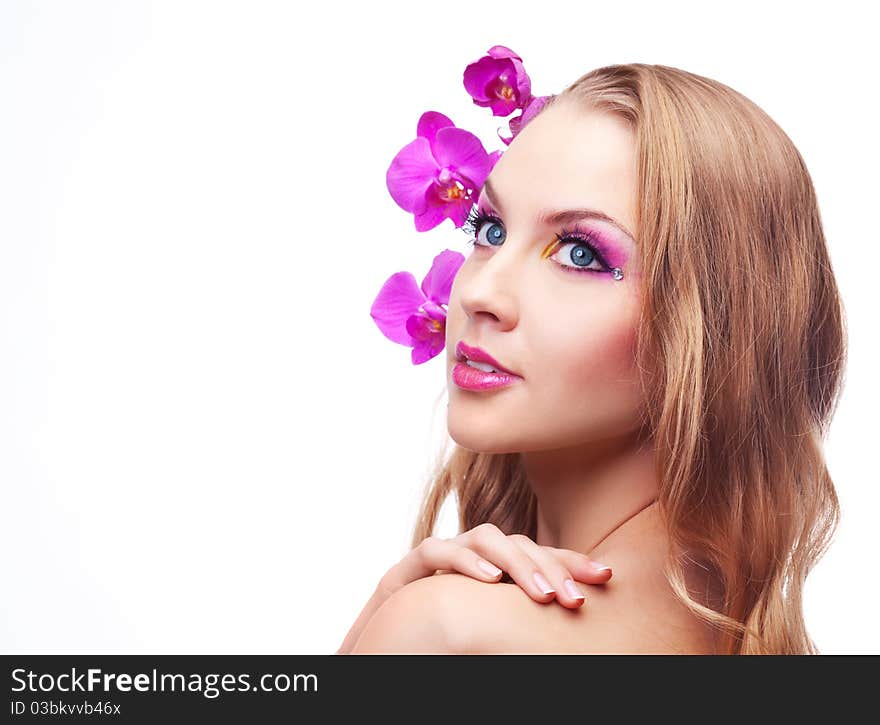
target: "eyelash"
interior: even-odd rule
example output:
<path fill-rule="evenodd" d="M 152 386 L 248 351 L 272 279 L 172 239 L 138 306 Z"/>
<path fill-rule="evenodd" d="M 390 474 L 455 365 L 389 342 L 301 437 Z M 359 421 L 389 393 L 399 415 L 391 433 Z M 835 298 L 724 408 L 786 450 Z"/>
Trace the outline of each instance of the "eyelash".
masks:
<path fill-rule="evenodd" d="M 563 228 L 556 235 L 554 246 L 561 246 L 565 243 L 576 243 L 587 247 L 603 268 L 602 270 L 576 267 L 555 263 L 560 267 L 575 274 L 592 273 L 609 273 L 611 268 L 602 255 L 590 241 L 594 238 L 589 233 Z M 470 211 L 466 223 L 461 227 L 465 232 L 474 235 L 468 239 L 467 244 L 475 247 L 484 245 L 476 245 L 478 233 L 483 223 L 490 221 L 503 225 L 503 221 L 493 213 L 475 207 Z M 555 248 L 553 254 L 559 250 Z"/>

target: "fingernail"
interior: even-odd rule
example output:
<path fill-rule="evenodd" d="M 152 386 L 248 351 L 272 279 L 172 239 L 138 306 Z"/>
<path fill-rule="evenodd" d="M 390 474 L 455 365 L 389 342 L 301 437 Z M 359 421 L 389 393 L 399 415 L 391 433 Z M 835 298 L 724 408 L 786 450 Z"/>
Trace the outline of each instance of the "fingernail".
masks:
<path fill-rule="evenodd" d="M 611 569 L 611 567 L 607 565 L 601 564 L 597 562 L 593 562 L 593 565 L 596 570 L 596 571 L 600 572 L 608 570 L 609 572 Z"/>
<path fill-rule="evenodd" d="M 478 559 L 478 566 L 485 572 L 490 576 L 496 576 L 502 573 L 500 569 L 489 562 L 482 559 Z"/>
<path fill-rule="evenodd" d="M 543 575 L 539 572 L 535 572 L 533 577 L 538 587 L 542 592 L 544 594 L 550 594 L 555 592 L 555 591 L 550 584 Z"/>
<path fill-rule="evenodd" d="M 584 599 L 585 597 L 583 593 L 580 589 L 571 578 L 564 581 L 564 585 L 568 594 L 573 598 L 580 599 Z"/>

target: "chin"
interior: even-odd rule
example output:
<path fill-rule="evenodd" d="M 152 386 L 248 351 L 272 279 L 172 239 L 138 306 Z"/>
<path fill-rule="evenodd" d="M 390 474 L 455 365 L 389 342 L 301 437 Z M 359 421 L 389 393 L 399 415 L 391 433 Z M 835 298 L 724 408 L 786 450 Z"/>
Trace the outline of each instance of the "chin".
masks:
<path fill-rule="evenodd" d="M 505 445 L 498 441 L 479 436 L 466 435 L 462 437 L 454 435 L 450 431 L 450 436 L 455 443 L 460 447 L 476 453 L 495 454 L 513 453 L 519 451 L 515 446 Z"/>
<path fill-rule="evenodd" d="M 498 419 L 497 414 L 488 413 L 484 415 L 467 413 L 457 410 L 451 405 L 448 410 L 447 421 L 447 428 L 449 435 L 456 444 L 463 448 L 480 453 L 511 453 L 520 450 L 519 445 L 521 441 L 510 435 L 512 431 L 504 424 L 504 420 Z"/>

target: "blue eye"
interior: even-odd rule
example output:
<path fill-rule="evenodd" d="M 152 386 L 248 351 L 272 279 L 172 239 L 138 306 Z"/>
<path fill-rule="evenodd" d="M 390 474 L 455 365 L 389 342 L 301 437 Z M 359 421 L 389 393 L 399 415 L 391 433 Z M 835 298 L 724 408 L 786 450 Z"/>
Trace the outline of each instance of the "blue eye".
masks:
<path fill-rule="evenodd" d="M 502 244 L 507 236 L 500 219 L 493 214 L 477 209 L 473 209 L 470 213 L 467 221 L 463 228 L 469 233 L 475 235 L 469 242 L 482 246 L 486 243 L 495 246 Z M 480 234 L 484 225 L 487 222 L 493 222 L 488 227 L 486 239 L 482 244 Z"/>
<path fill-rule="evenodd" d="M 575 266 L 585 268 L 589 266 L 596 258 L 596 256 L 589 246 L 582 242 L 567 242 L 562 246 L 573 245 L 567 257 Z"/>

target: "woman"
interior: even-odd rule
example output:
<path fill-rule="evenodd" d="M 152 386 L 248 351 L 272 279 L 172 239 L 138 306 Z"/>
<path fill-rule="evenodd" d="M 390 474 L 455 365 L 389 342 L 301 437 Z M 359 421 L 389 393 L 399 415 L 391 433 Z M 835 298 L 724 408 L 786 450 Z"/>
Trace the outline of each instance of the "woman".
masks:
<path fill-rule="evenodd" d="M 447 315 L 448 430 L 456 445 L 427 490 L 410 553 L 387 573 L 338 652 L 561 653 L 817 653 L 803 621 L 802 596 L 805 577 L 827 547 L 839 520 L 839 505 L 820 447 L 840 394 L 845 355 L 844 319 L 811 180 L 803 160 L 786 134 L 754 103 L 721 83 L 670 67 L 632 63 L 596 69 L 553 97 L 521 131 L 491 171 L 470 221 L 474 247 L 453 281 Z M 447 542 L 431 536 L 440 506 L 451 492 L 457 497 L 461 535 Z M 482 558 L 508 572 L 503 581 L 480 570 Z"/>

